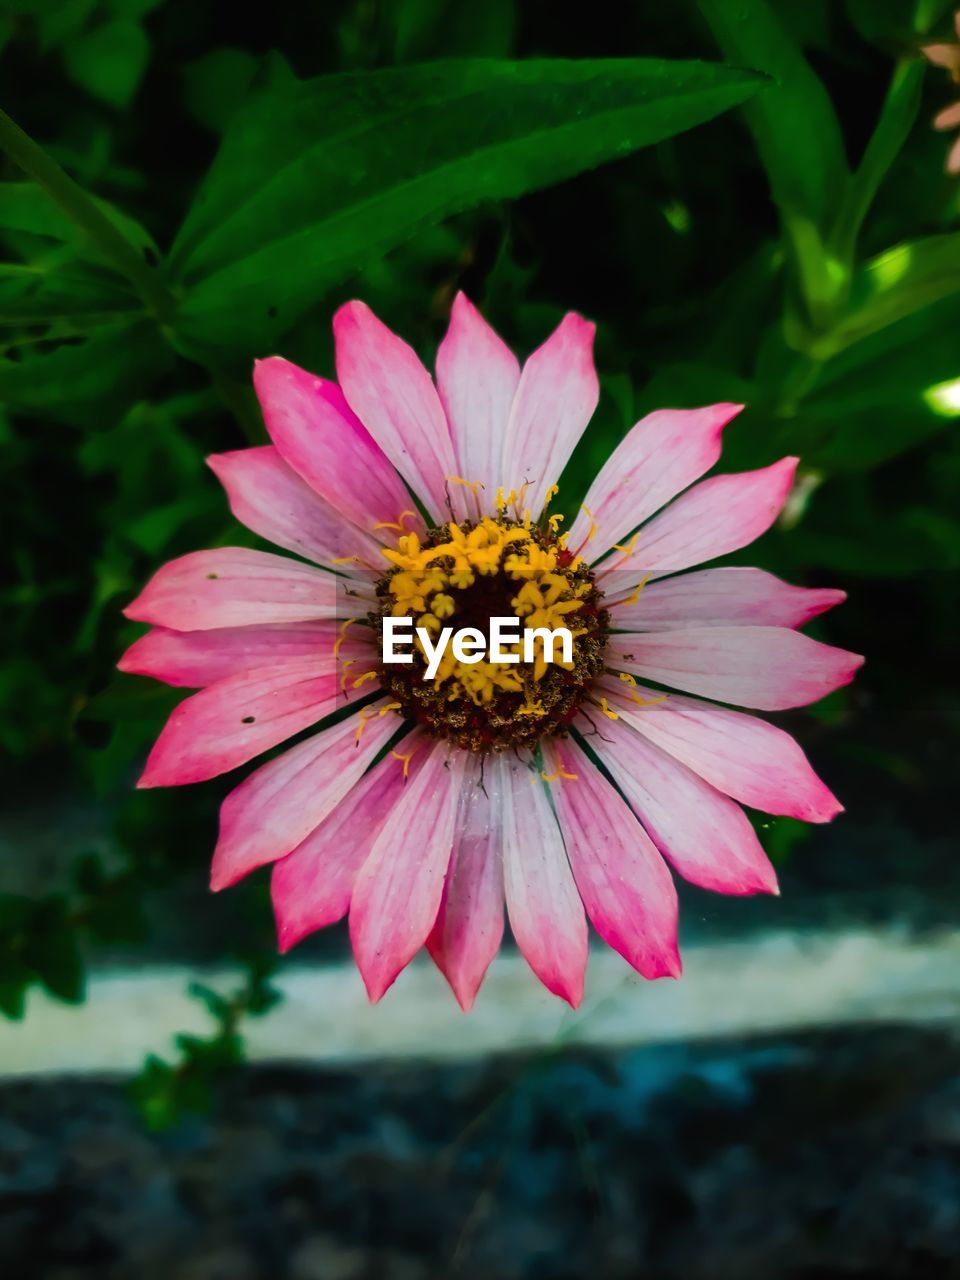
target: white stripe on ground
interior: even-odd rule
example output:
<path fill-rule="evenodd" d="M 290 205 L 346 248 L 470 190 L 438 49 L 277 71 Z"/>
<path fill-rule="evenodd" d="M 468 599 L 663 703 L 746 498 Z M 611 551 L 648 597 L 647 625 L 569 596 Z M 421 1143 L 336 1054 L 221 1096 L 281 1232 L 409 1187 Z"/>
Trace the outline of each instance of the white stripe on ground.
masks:
<path fill-rule="evenodd" d="M 585 1004 L 574 1013 L 543 991 L 517 954 L 501 955 L 490 971 L 473 1013 L 463 1016 L 436 970 L 422 957 L 412 965 L 378 1006 L 369 1006 L 352 962 L 307 968 L 286 964 L 276 980 L 285 1000 L 267 1016 L 244 1023 L 250 1060 L 327 1063 L 410 1057 L 449 1059 L 556 1044 L 631 1045 L 791 1030 L 841 1023 L 944 1022 L 960 1015 L 960 929 L 914 937 L 901 930 L 866 930 L 817 934 L 774 933 L 744 941 L 687 945 L 683 979 L 643 983 L 619 957 L 606 949 L 591 952 Z M 187 995 L 187 983 L 198 977 L 218 990 L 229 991 L 238 981 L 234 971 L 207 973 L 173 967 L 92 976 L 85 1005 L 67 1006 L 32 990 L 23 1023 L 0 1022 L 0 1076 L 136 1071 L 148 1053 L 171 1054 L 176 1032 L 209 1033 L 212 1023 L 199 1003 Z"/>

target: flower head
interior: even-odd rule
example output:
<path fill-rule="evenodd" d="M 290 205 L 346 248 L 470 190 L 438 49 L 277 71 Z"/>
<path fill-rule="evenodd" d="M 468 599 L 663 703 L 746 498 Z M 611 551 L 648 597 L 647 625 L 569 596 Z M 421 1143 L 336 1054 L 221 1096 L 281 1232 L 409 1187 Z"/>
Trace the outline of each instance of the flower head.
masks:
<path fill-rule="evenodd" d="M 262 865 L 273 864 L 272 891 L 282 949 L 348 914 L 354 954 L 371 998 L 377 999 L 424 945 L 468 1009 L 502 938 L 505 911 L 524 957 L 548 988 L 576 1005 L 582 995 L 588 923 L 647 978 L 678 974 L 677 897 L 669 867 L 696 884 L 724 893 L 776 892 L 776 877 L 740 804 L 819 823 L 841 809 L 787 733 L 725 704 L 771 711 L 809 703 L 850 680 L 862 659 L 801 635 L 800 625 L 844 599 L 841 591 L 794 588 L 755 568 L 712 568 L 682 572 L 747 545 L 769 527 L 788 496 L 796 460 L 788 458 L 759 471 L 700 479 L 719 459 L 721 432 L 741 406 L 659 411 L 637 422 L 600 471 L 569 531 L 550 509 L 558 479 L 597 404 L 591 324 L 571 313 L 523 367 L 462 294 L 437 357 L 436 385 L 412 350 L 357 301 L 334 317 L 338 386 L 276 357 L 258 362 L 254 379 L 272 444 L 210 458 L 238 520 L 296 557 L 231 547 L 193 553 L 162 567 L 126 613 L 153 626 L 123 657 L 120 668 L 200 690 L 177 707 L 149 756 L 141 787 L 197 782 L 232 769 L 309 728 L 315 732 L 253 772 L 224 801 L 211 882 L 219 890 Z M 484 633 L 492 618 L 518 618 L 533 646 L 459 656 L 439 643 L 453 624 Z M 397 617 L 410 617 L 420 630 L 407 664 L 388 665 L 382 639 Z M 544 633 L 564 627 L 572 637 L 569 653 L 550 653 Z"/>
<path fill-rule="evenodd" d="M 951 80 L 955 85 L 960 85 L 960 9 L 954 14 L 954 25 L 958 39 L 954 42 L 933 43 L 922 47 L 921 51 L 932 64 L 944 68 L 949 72 Z M 934 117 L 933 124 L 935 129 L 947 131 L 960 127 L 960 100 L 945 107 Z M 948 153 L 946 163 L 946 172 L 953 174 L 960 173 L 960 137 L 953 143 Z"/>

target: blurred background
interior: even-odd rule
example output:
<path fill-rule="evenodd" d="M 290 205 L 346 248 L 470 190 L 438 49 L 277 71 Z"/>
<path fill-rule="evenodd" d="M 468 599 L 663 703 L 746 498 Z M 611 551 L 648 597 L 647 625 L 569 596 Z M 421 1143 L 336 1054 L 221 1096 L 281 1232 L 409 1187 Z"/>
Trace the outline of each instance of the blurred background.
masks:
<path fill-rule="evenodd" d="M 0 371 L 3 822 L 0 831 L 0 1266 L 15 1280 L 507 1277 L 898 1278 L 960 1276 L 960 933 L 956 808 L 960 527 L 960 191 L 931 118 L 960 92 L 919 48 L 958 39 L 942 0 L 724 0 L 561 6 L 542 0 L 366 0 L 244 8 L 194 0 L 0 0 L 0 107 L 0 203 Z M 277 352 L 329 377 L 333 309 L 359 295 L 432 362 L 456 289 L 463 288 L 519 353 L 530 352 L 569 308 L 595 319 L 602 403 L 562 482 L 560 506 L 572 512 L 594 472 L 637 418 L 652 408 L 740 400 L 750 407 L 727 431 L 723 471 L 801 455 L 798 485 L 778 526 L 743 557 L 804 585 L 843 586 L 850 600 L 811 631 L 868 657 L 855 685 L 783 720 L 848 809 L 830 828 L 757 820 L 782 879 L 781 900 L 731 900 L 683 889 L 684 979 L 645 987 L 615 955 L 593 956 L 583 1010 L 564 1014 L 507 948 L 466 1020 L 429 966 L 416 964 L 376 1010 L 366 1009 L 342 929 L 328 931 L 277 961 L 265 873 L 216 898 L 205 889 L 219 801 L 235 778 L 173 793 L 133 791 L 138 769 L 178 692 L 113 671 L 138 629 L 119 612 L 160 562 L 198 547 L 246 541 L 203 458 L 263 438 L 249 382 L 252 359 Z"/>

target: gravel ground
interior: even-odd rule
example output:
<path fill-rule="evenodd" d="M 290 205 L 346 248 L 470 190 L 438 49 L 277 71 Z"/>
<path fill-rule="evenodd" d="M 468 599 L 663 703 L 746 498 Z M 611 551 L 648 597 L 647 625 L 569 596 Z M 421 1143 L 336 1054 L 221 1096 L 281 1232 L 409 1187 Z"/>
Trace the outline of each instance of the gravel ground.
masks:
<path fill-rule="evenodd" d="M 14 1280 L 529 1280 L 851 1280 L 947 1280 L 960 1274 L 960 1042 L 943 1032 L 891 1026 L 701 1046 L 648 1048 L 617 1053 L 572 1051 L 459 1065 L 382 1064 L 356 1071 L 262 1067 L 240 1070 L 225 1083 L 216 1111 L 157 1136 L 143 1132 L 120 1083 L 100 1079 L 10 1083 L 0 1087 L 0 1273 Z"/>

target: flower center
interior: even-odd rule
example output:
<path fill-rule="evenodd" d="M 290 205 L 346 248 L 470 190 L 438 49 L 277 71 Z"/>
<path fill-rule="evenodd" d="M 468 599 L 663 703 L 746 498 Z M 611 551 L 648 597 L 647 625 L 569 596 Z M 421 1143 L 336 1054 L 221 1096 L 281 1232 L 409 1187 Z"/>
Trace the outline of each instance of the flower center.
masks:
<path fill-rule="evenodd" d="M 544 735 L 562 732 L 572 719 L 592 679 L 602 673 L 609 619 L 588 564 L 565 547 L 555 516 L 542 525 L 510 518 L 502 510 L 500 515 L 438 526 L 422 542 L 414 532 L 399 537 L 396 550 L 383 551 L 393 567 L 376 583 L 380 608 L 368 618 L 383 641 L 383 617 L 409 617 L 435 641 L 443 627 L 474 628 L 489 637 L 491 619 L 517 617 L 520 629 L 569 630 L 573 639 L 571 659 L 564 660 L 558 645 L 550 655 L 545 636 L 534 636 L 525 662 L 523 644 L 504 647 L 519 660 L 507 663 L 490 661 L 490 649 L 475 662 L 462 662 L 448 645 L 431 680 L 426 677 L 428 662 L 421 640 L 413 641 L 413 662 L 406 665 L 382 664 L 378 672 L 381 684 L 400 705 L 398 709 L 434 734 L 475 752 L 501 751 L 511 747 L 534 746 Z"/>

